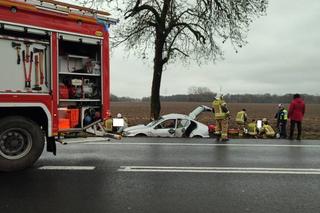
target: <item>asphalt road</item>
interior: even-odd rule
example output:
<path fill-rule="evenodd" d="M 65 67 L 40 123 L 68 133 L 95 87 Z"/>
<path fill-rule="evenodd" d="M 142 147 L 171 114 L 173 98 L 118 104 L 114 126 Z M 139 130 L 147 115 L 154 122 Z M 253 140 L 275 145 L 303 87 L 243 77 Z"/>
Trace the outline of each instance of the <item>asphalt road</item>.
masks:
<path fill-rule="evenodd" d="M 188 139 L 128 138 L 121 141 L 100 142 L 87 139 L 88 143 L 72 143 L 58 146 L 58 155 L 54 156 L 45 152 L 38 162 L 31 169 L 14 173 L 0 173 L 0 213 L 74 213 L 119 213 L 130 212 L 143 213 L 164 212 L 180 213 L 217 212 L 221 213 L 228 212 L 232 213 L 243 212 L 278 212 L 285 213 L 306 212 L 320 212 L 320 141 L 312 141 L 260 140 L 232 140 L 224 144 L 218 144 L 212 140 L 202 139 Z"/>

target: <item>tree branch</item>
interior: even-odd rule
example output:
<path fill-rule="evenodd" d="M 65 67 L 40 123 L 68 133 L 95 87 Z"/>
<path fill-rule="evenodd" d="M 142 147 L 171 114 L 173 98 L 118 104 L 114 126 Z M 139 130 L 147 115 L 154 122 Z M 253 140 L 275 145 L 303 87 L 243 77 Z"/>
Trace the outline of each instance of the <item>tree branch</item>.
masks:
<path fill-rule="evenodd" d="M 139 7 L 140 1 L 141 0 L 137 0 L 135 7 L 130 10 L 128 10 L 125 14 L 125 19 L 127 19 L 127 18 L 135 16 L 135 15 L 140 13 L 140 12 L 145 10 L 151 12 L 154 16 L 157 23 L 160 23 L 160 16 L 156 9 L 153 7 L 145 4 L 140 6 Z"/>

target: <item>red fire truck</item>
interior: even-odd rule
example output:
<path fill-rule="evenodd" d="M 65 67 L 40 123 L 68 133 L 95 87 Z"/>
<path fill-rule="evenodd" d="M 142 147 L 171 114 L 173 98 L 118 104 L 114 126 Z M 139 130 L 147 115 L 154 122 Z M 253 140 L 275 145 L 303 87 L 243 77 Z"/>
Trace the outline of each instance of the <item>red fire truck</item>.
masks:
<path fill-rule="evenodd" d="M 11 171 L 23 169 L 32 165 L 40 156 L 46 142 L 48 151 L 55 154 L 56 150 L 55 144 L 57 136 L 66 132 L 78 132 L 90 129 L 96 130 L 103 128 L 100 124 L 110 116 L 109 84 L 109 35 L 108 30 L 110 25 L 116 22 L 107 12 L 99 11 L 51 0 L 0 0 L 0 150 L 0 171 Z"/>

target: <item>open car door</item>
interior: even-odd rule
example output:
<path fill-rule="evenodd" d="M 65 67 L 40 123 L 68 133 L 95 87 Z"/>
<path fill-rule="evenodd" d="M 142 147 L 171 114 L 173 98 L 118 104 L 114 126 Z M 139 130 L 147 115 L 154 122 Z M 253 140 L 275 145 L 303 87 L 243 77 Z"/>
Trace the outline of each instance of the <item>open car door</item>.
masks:
<path fill-rule="evenodd" d="M 177 124 L 175 132 L 175 137 L 181 137 L 185 136 L 185 133 L 187 129 L 191 122 L 189 121 L 191 120 L 185 119 L 178 119 L 177 122 Z"/>

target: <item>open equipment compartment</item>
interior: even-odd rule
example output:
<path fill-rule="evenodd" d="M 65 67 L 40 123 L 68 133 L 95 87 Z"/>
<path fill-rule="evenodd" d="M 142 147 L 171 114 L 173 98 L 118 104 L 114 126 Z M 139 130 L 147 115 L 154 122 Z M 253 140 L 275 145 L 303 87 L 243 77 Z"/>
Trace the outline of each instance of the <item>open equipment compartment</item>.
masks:
<path fill-rule="evenodd" d="M 1 67 L 0 72 L 1 76 L 0 81 L 0 93 L 49 93 L 51 88 L 50 49 L 50 33 L 46 31 L 23 26 L 0 23 L 0 61 Z"/>
<path fill-rule="evenodd" d="M 101 40 L 97 39 L 71 35 L 60 34 L 59 39 L 59 71 L 58 75 L 59 83 L 59 130 L 63 131 L 72 130 L 76 131 L 84 129 L 92 123 L 101 119 L 101 114 L 102 92 L 101 87 L 102 83 L 101 56 Z"/>

